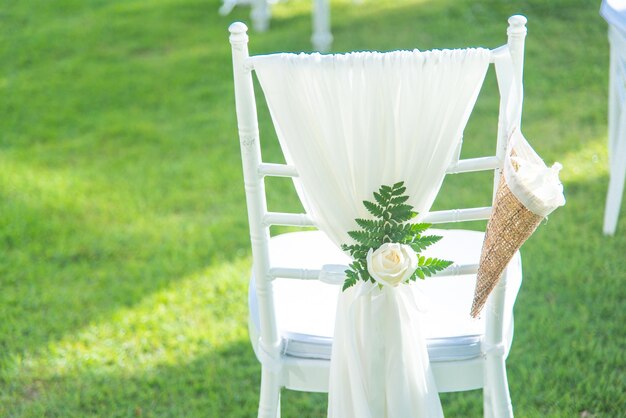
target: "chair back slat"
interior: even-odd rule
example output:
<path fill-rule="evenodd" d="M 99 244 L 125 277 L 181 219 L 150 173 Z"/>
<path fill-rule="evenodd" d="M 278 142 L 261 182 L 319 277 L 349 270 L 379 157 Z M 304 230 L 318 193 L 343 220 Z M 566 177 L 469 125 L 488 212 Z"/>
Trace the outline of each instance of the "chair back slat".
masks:
<path fill-rule="evenodd" d="M 455 160 L 447 169 L 446 174 L 455 174 L 472 172 L 493 170 L 501 166 L 501 163 L 496 156 L 490 156 L 488 157 L 482 157 L 459 160 L 460 159 Z M 284 164 L 264 163 L 260 163 L 258 171 L 259 175 L 263 176 L 282 177 L 298 177 L 298 173 L 297 168 L 291 165 Z"/>
<path fill-rule="evenodd" d="M 279 267 L 271 267 L 269 274 L 273 279 L 279 278 L 284 279 L 313 280 L 317 280 L 326 273 L 324 269 L 306 269 Z M 432 275 L 435 277 L 446 277 L 472 274 L 476 274 L 478 270 L 478 264 L 455 264 L 442 271 L 437 272 Z M 340 274 L 335 274 L 338 280 L 335 284 L 343 284 L 344 276 Z M 341 267 L 339 266 L 333 265 L 332 267 Z"/>
<path fill-rule="evenodd" d="M 491 156 L 489 157 L 483 157 L 459 160 L 452 163 L 447 169 L 446 174 L 454 174 L 494 170 L 502 165 L 501 161 L 495 156 Z"/>
<path fill-rule="evenodd" d="M 272 212 L 268 212 L 264 218 L 264 222 L 266 226 L 270 226 L 274 225 L 279 226 L 310 227 L 314 227 L 316 226 L 313 220 L 309 215 L 305 214 L 288 213 Z"/>
<path fill-rule="evenodd" d="M 285 177 L 298 177 L 298 173 L 296 167 L 290 165 L 282 164 L 264 163 L 260 163 L 258 173 L 262 176 Z"/>
<path fill-rule="evenodd" d="M 484 207 L 468 208 L 436 211 L 432 211 L 425 215 L 421 221 L 433 224 L 452 223 L 465 222 L 489 219 L 492 210 L 492 206 Z M 263 219 L 264 226 L 282 226 L 305 227 L 317 227 L 314 221 L 308 214 L 300 213 L 267 212 Z"/>
<path fill-rule="evenodd" d="M 433 224 L 452 223 L 476 221 L 489 219 L 492 209 L 491 205 L 486 207 L 467 208 L 437 211 L 432 211 L 425 215 L 423 219 L 424 222 Z"/>

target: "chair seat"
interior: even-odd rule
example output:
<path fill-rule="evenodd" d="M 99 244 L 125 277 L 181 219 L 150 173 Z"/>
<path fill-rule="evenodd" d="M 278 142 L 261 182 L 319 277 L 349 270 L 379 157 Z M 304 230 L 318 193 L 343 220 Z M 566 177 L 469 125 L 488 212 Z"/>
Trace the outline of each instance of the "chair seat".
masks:
<path fill-rule="evenodd" d="M 431 362 L 473 359 L 481 355 L 481 344 L 485 326 L 483 318 L 473 319 L 469 316 L 476 279 L 475 275 L 428 278 L 411 285 L 414 292 L 422 292 L 428 302 L 424 320 L 428 351 Z M 277 279 L 273 283 L 273 289 L 277 323 L 283 342 L 283 353 L 291 357 L 330 360 L 337 299 L 341 286 L 328 284 L 315 280 Z M 351 260 L 320 231 L 307 231 L 283 234 L 270 239 L 271 266 L 276 267 L 319 269 L 325 264 L 348 264 Z M 482 232 L 461 230 L 430 230 L 434 234 L 443 236 L 442 240 L 422 254 L 447 259 L 457 264 L 478 264 L 484 235 Z M 508 267 L 518 270 L 517 274 L 508 273 L 507 300 L 512 308 L 521 280 L 521 266 L 519 252 Z M 250 281 L 249 298 L 251 338 L 255 341 L 259 331 L 259 314 L 254 277 Z M 509 312 L 505 317 L 506 351 L 512 337 L 512 316 Z"/>

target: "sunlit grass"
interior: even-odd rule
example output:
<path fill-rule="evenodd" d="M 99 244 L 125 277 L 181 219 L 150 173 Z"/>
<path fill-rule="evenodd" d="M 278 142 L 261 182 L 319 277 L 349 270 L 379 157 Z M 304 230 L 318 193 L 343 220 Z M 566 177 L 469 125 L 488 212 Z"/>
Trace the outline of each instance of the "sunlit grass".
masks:
<path fill-rule="evenodd" d="M 608 162 L 607 137 L 601 137 L 594 140 L 587 142 L 582 149 L 574 150 L 568 153 L 561 159 L 563 167 L 560 178 L 564 183 L 592 181 L 596 179 L 605 179 L 608 175 Z"/>
<path fill-rule="evenodd" d="M 247 332 L 239 325 L 246 321 L 246 316 L 240 306 L 247 287 L 246 273 L 251 261 L 246 257 L 231 263 L 226 262 L 179 280 L 163 289 L 148 295 L 136 305 L 111 312 L 107 317 L 49 344 L 45 349 L 24 354 L 24 372 L 42 378 L 61 377 L 96 369 L 104 373 L 130 375 L 148 372 L 159 366 L 175 366 L 211 351 L 225 349 L 229 344 L 247 339 Z"/>

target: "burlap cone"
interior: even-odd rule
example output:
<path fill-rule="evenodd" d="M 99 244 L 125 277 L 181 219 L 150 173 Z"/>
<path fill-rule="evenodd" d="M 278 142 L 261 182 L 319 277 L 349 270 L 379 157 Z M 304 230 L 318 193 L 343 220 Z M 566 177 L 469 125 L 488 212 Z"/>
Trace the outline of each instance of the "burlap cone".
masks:
<path fill-rule="evenodd" d="M 489 295 L 499 280 L 502 273 L 515 253 L 537 228 L 544 217 L 535 214 L 526 208 L 509 189 L 504 176 L 501 177 L 492 213 L 488 223 L 482 249 L 472 307 L 471 312 L 471 317 L 477 317 L 485 304 Z"/>
<path fill-rule="evenodd" d="M 536 229 L 542 220 L 558 207 L 565 204 L 562 185 L 557 177 L 562 165 L 556 163 L 549 169 L 517 128 L 511 135 L 507 149 L 504 166 L 490 218 L 488 222 L 482 249 L 471 313 L 471 317 L 477 317 L 485 304 L 489 295 L 499 280 L 504 270 L 516 252 Z"/>

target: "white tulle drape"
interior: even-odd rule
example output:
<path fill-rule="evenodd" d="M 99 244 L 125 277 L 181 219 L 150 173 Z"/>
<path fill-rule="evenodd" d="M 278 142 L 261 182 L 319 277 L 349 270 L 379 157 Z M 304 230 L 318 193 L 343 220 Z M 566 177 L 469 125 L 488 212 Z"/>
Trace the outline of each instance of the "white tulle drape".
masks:
<path fill-rule="evenodd" d="M 370 217 L 363 205 L 381 185 L 405 181 L 409 202 L 422 215 L 429 210 L 439 190 L 447 168 L 458 149 L 462 134 L 485 76 L 491 53 L 485 49 L 433 51 L 360 52 L 345 55 L 281 54 L 254 57 L 254 66 L 265 95 L 287 163 L 297 167 L 299 177 L 295 181 L 298 193 L 308 213 L 316 223 L 337 245 L 351 242 L 347 232 L 358 228 L 353 219 Z M 328 415 L 335 418 L 364 417 L 442 417 L 441 406 L 430 368 L 424 339 L 420 325 L 420 308 L 409 286 L 376 288 L 366 284 L 356 286 L 341 294 L 338 306 L 332 355 Z"/>
<path fill-rule="evenodd" d="M 300 176 L 296 181 L 300 197 L 307 211 L 332 240 L 338 243 L 349 242 L 347 231 L 356 229 L 355 218 L 369 216 L 361 202 L 372 197 L 372 193 L 382 184 L 391 184 L 404 179 L 412 206 L 421 214 L 428 211 L 440 187 L 445 169 L 456 149 L 488 67 L 490 52 L 485 49 L 432 51 L 399 51 L 387 53 L 362 52 L 343 55 L 296 54 L 280 54 L 255 57 L 255 69 L 267 100 L 281 145 L 288 163 L 296 165 Z"/>

